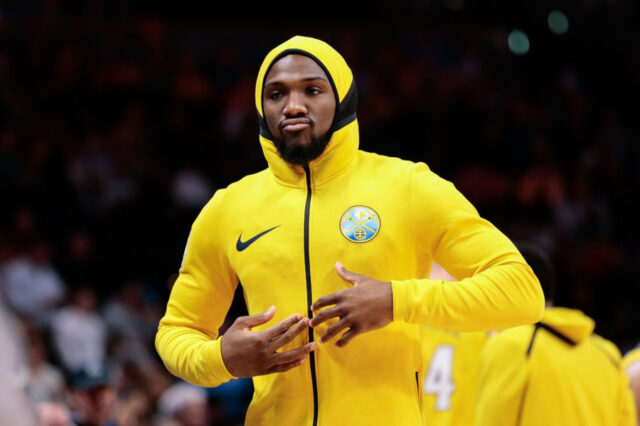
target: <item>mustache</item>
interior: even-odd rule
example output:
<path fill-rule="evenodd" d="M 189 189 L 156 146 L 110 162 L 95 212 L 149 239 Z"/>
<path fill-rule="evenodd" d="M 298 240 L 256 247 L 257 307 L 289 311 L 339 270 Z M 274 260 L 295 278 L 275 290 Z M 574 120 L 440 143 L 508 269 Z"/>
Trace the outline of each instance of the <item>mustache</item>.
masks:
<path fill-rule="evenodd" d="M 278 127 L 279 129 L 283 129 L 285 126 L 293 124 L 308 124 L 313 127 L 315 124 L 314 120 L 310 117 L 306 116 L 298 116 L 296 117 L 290 117 L 286 118 L 279 122 Z"/>

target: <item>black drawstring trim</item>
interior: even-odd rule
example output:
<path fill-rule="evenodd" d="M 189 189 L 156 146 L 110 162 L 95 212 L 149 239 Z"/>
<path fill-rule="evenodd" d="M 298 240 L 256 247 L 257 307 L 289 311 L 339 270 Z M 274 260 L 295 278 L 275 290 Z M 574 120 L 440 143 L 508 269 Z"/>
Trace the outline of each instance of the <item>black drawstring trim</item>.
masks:
<path fill-rule="evenodd" d="M 339 130 L 356 119 L 356 113 L 358 96 L 357 95 L 357 88 L 354 79 L 343 101 L 339 104 L 332 128 L 333 131 Z"/>

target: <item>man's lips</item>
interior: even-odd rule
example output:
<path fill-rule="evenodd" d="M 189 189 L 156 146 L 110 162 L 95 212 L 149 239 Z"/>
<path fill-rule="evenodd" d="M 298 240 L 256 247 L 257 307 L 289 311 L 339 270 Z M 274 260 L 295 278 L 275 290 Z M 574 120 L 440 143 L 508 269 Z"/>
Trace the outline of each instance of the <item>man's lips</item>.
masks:
<path fill-rule="evenodd" d="M 281 122 L 280 127 L 283 131 L 294 132 L 302 130 L 307 128 L 311 126 L 311 120 L 308 118 L 292 118 L 290 119 L 286 119 Z"/>

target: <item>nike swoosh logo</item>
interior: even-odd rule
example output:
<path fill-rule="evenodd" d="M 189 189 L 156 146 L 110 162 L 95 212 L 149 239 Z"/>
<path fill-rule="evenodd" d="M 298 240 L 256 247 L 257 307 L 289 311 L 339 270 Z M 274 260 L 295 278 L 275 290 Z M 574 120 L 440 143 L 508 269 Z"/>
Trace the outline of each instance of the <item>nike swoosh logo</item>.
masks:
<path fill-rule="evenodd" d="M 278 225 L 274 227 L 264 231 L 256 235 L 248 240 L 243 242 L 241 239 L 242 235 L 242 232 L 239 236 L 236 244 L 236 248 L 238 252 L 245 250 L 248 247 L 254 242 L 258 239 L 264 235 L 280 226 L 281 225 Z"/>

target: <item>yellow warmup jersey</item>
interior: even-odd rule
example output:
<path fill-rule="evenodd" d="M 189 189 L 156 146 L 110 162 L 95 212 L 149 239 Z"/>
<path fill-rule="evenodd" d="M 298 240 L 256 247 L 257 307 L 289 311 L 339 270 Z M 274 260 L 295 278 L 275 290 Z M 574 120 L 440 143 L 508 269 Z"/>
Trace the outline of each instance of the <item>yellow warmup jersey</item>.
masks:
<path fill-rule="evenodd" d="M 452 184 L 437 176 L 425 165 L 360 151 L 357 121 L 355 117 L 353 75 L 340 55 L 324 42 L 297 36 L 270 52 L 259 71 L 255 103 L 262 119 L 262 86 L 268 69 L 282 54 L 307 54 L 325 68 L 338 100 L 335 127 L 325 153 L 305 167 L 291 166 L 281 159 L 265 127 L 261 125 L 260 144 L 270 167 L 216 192 L 192 226 L 180 272 L 156 336 L 156 349 L 170 372 L 192 383 L 214 387 L 232 378 L 222 359 L 218 331 L 230 306 L 236 286 L 241 281 L 249 314 L 262 313 L 274 304 L 277 309 L 274 320 L 253 330 L 262 330 L 295 313 L 310 315 L 309 306 L 320 297 L 350 287 L 335 273 L 334 264 L 340 260 L 349 270 L 393 283 L 393 322 L 386 327 L 359 336 L 343 348 L 324 343 L 299 367 L 286 372 L 254 377 L 254 395 L 245 420 L 247 425 L 418 425 L 423 423 L 416 377 L 422 366 L 419 324 L 429 324 L 461 330 L 485 330 L 538 321 L 544 304 L 539 282 L 513 244 L 489 222 L 484 220 Z M 454 283 L 426 279 L 434 259 L 461 281 Z M 300 335 L 283 350 L 300 346 L 326 332 L 328 323 Z"/>
<path fill-rule="evenodd" d="M 480 353 L 486 337 L 484 332 L 469 332 L 465 333 L 425 326 L 422 329 L 422 340 L 424 367 L 422 378 L 422 403 L 424 423 L 429 426 L 445 426 L 472 425 L 474 417 L 474 406 L 477 375 L 480 358 Z"/>
<path fill-rule="evenodd" d="M 628 379 L 622 368 L 620 353 L 613 343 L 592 333 L 595 323 L 579 311 L 561 308 L 550 308 L 545 311 L 542 321 L 536 325 L 522 326 L 502 331 L 487 341 L 483 349 L 479 371 L 475 426 L 521 425 L 526 426 L 610 426 L 615 425 L 636 426 L 636 415 Z"/>

